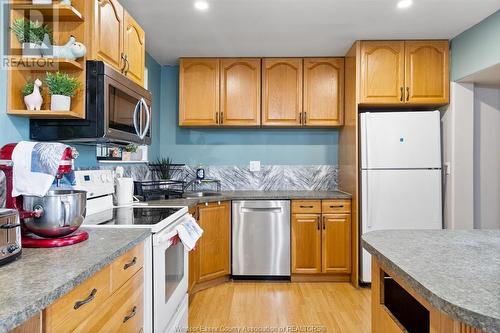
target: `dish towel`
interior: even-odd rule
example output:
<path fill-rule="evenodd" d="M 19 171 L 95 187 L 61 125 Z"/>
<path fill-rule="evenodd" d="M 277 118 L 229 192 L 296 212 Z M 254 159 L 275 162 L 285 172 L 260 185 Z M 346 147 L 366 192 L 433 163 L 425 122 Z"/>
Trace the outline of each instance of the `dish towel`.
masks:
<path fill-rule="evenodd" d="M 64 151 L 68 146 L 60 143 L 43 143 L 22 141 L 17 144 L 12 153 L 13 169 L 13 186 L 12 195 L 15 197 L 22 195 L 32 195 L 41 197 L 46 195 L 54 181 L 56 176 L 60 161 L 63 155 Z"/>
<path fill-rule="evenodd" d="M 196 222 L 196 220 L 189 214 L 185 222 L 179 224 L 176 228 L 178 235 L 185 247 L 190 251 L 195 248 L 196 244 L 198 240 L 202 235 L 203 231 L 200 226 Z"/>

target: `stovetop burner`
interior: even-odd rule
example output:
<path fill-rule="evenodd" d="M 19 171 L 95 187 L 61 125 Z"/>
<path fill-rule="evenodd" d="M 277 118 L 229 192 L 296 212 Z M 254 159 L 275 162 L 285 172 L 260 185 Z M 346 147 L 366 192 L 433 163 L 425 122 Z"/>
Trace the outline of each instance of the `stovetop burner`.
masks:
<path fill-rule="evenodd" d="M 152 207 L 146 206 L 142 207 L 138 206 L 126 206 L 122 207 L 114 207 L 86 217 L 84 225 L 104 225 L 141 226 L 151 226 L 160 223 L 181 210 L 181 207 Z"/>

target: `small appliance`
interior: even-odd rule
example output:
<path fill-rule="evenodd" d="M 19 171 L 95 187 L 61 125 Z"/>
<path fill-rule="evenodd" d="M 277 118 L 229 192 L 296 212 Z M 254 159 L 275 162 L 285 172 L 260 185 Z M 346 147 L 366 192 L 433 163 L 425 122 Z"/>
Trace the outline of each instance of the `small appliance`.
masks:
<path fill-rule="evenodd" d="M 78 243 L 88 239 L 88 233 L 84 231 L 76 231 L 83 221 L 85 214 L 86 201 L 85 199 L 86 193 L 81 191 L 61 190 L 50 191 L 45 197 L 24 196 L 12 197 L 13 185 L 13 168 L 12 155 L 16 144 L 8 144 L 0 149 L 0 169 L 6 176 L 6 207 L 18 210 L 22 229 L 22 247 L 60 247 Z M 56 179 L 57 184 L 66 174 L 73 172 L 73 160 L 78 157 L 78 152 L 73 147 L 67 147 L 59 163 Z"/>
<path fill-rule="evenodd" d="M 144 274 L 144 332 L 186 332 L 187 327 L 188 303 L 188 251 L 182 242 L 178 241 L 177 226 L 193 219 L 188 213 L 187 207 L 175 206 L 148 205 L 144 202 L 118 206 L 113 206 L 114 182 L 112 170 L 87 170 L 75 172 L 76 184 L 75 189 L 87 191 L 87 215 L 83 224 L 87 228 L 138 228 L 148 230 L 152 235 L 145 243 Z"/>
<path fill-rule="evenodd" d="M 21 241 L 21 226 L 17 210 L 1 208 L 0 211 L 0 265 L 3 265 L 14 260 L 20 256 L 22 252 Z"/>
<path fill-rule="evenodd" d="M 361 147 L 361 233 L 377 230 L 400 229 L 442 229 L 441 148 L 440 115 L 439 111 L 400 112 L 368 112 L 360 114 Z M 363 248 L 360 253 L 361 282 L 371 282 L 371 256 Z"/>
<path fill-rule="evenodd" d="M 81 120 L 52 120 L 30 119 L 30 139 L 37 141 L 49 141 L 95 143 L 113 143 L 121 145 L 131 143 L 142 145 L 151 145 L 152 111 L 152 96 L 150 92 L 127 77 L 101 61 L 86 61 L 86 118 Z"/>

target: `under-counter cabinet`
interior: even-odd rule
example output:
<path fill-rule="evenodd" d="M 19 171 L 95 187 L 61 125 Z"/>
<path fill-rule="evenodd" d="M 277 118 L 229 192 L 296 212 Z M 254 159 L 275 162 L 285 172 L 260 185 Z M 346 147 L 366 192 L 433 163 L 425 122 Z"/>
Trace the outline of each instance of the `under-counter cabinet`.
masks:
<path fill-rule="evenodd" d="M 117 0 L 94 0 L 94 9 L 93 22 L 89 24 L 89 28 L 93 37 L 89 59 L 101 60 L 110 65 L 142 86 L 144 85 L 145 43 L 145 34 L 143 30 L 132 17 Z"/>
<path fill-rule="evenodd" d="M 318 275 L 328 280 L 328 275 L 341 276 L 347 280 L 351 269 L 351 205 L 350 200 L 292 200 L 292 274 L 297 275 Z"/>
<path fill-rule="evenodd" d="M 89 278 L 65 295 L 60 298 L 43 310 L 41 316 L 37 315 L 12 331 L 16 333 L 25 332 L 130 332 L 138 333 L 142 331 L 144 322 L 144 276 L 143 267 L 144 245 L 141 243 Z"/>
<path fill-rule="evenodd" d="M 386 105 L 392 106 L 401 105 L 413 106 L 442 105 L 449 103 L 449 42 L 444 40 L 420 40 L 418 41 L 362 41 L 360 49 L 361 56 L 360 75 L 360 104 L 369 106 Z"/>
<path fill-rule="evenodd" d="M 219 59 L 181 59 L 179 73 L 179 126 L 217 126 L 219 122 L 219 96 L 220 92 L 219 85 Z"/>
<path fill-rule="evenodd" d="M 215 203 L 201 204 L 197 206 L 194 216 L 197 220 L 200 227 L 204 230 L 203 234 L 199 240 L 195 250 L 191 251 L 189 259 L 189 289 L 191 293 L 201 290 L 214 285 L 218 283 L 227 281 L 231 272 L 230 267 L 231 245 L 230 239 L 231 223 L 230 219 L 231 213 L 230 202 L 213 202 Z"/>
<path fill-rule="evenodd" d="M 303 62 L 301 58 L 269 58 L 263 60 L 262 66 L 263 86 L 262 100 L 263 114 L 262 125 L 267 126 L 299 126 L 302 122 L 303 75 L 302 72 L 303 66 Z"/>

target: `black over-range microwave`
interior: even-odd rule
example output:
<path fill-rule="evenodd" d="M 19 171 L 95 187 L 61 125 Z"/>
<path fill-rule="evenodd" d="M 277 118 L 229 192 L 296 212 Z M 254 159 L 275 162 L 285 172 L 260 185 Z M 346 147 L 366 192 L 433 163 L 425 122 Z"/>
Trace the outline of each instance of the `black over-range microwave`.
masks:
<path fill-rule="evenodd" d="M 152 111 L 152 98 L 151 93 L 119 72 L 115 70 L 101 61 L 86 61 L 86 90 L 85 100 L 86 118 L 75 120 L 62 120 L 30 119 L 30 139 L 37 141 L 56 141 L 82 143 L 112 143 L 121 145 L 131 143 L 142 145 L 151 145 Z"/>

